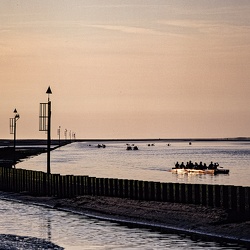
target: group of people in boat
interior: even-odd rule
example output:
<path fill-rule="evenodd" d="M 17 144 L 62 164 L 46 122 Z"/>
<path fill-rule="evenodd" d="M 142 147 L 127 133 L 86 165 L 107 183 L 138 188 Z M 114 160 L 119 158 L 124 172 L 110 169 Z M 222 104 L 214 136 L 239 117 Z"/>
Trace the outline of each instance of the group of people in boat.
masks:
<path fill-rule="evenodd" d="M 207 166 L 205 162 L 204 165 L 201 161 L 199 164 L 197 162 L 193 163 L 191 162 L 193 161 L 190 161 L 186 163 L 186 166 L 183 161 L 180 165 L 178 162 L 176 162 L 175 167 L 177 169 L 189 169 L 204 170 L 208 169 L 215 170 L 217 169 L 219 165 L 218 163 L 213 163 L 211 160 L 211 163 Z"/>

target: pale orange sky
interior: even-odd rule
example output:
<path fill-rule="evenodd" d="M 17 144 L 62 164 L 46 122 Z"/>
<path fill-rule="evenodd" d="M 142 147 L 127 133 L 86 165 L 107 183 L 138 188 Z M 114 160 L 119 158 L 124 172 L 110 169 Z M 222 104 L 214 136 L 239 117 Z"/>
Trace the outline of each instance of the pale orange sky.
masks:
<path fill-rule="evenodd" d="M 201 138 L 250 136 L 250 2 L 241 0 L 215 1 L 198 0 L 194 1 L 164 1 L 115 0 L 111 1 L 79 0 L 30 1 L 0 0 L 0 77 L 1 89 L 0 110 L 1 114 L 0 127 L 0 138 L 13 138 L 9 133 L 9 118 L 13 116 L 13 109 L 17 109 L 21 117 L 17 125 L 17 138 L 46 138 L 45 132 L 39 132 L 39 103 L 47 101 L 46 90 L 50 84 L 53 93 L 51 97 L 52 105 L 52 137 L 57 139 L 57 128 L 61 125 L 63 138 L 63 130 L 75 132 L 77 138 Z"/>

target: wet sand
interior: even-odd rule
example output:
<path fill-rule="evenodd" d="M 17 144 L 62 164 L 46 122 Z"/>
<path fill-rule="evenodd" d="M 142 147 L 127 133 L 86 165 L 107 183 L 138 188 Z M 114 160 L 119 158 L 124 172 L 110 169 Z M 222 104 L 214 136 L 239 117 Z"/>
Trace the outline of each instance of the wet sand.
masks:
<path fill-rule="evenodd" d="M 176 233 L 183 233 L 191 235 L 196 235 L 204 239 L 220 241 L 235 241 L 246 245 L 250 248 L 250 221 L 235 221 L 234 216 L 222 209 L 214 208 L 208 208 L 203 206 L 186 204 L 164 202 L 132 200 L 128 199 L 111 197 L 83 196 L 67 199 L 60 199 L 53 197 L 34 197 L 24 194 L 0 193 L 0 199 L 9 199 L 23 202 L 23 203 L 39 205 L 70 212 L 86 215 L 90 217 L 113 221 L 131 226 L 151 228 L 157 231 Z"/>

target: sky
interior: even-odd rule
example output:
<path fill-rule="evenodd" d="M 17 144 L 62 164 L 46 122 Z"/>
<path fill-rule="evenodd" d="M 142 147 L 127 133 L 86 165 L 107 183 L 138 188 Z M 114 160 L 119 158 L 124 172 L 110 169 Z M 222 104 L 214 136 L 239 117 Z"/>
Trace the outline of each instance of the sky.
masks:
<path fill-rule="evenodd" d="M 1 87 L 0 110 L 0 139 L 12 139 L 9 128 L 9 119 L 14 117 L 14 108 L 21 115 L 17 123 L 17 138 L 46 138 L 45 132 L 39 131 L 39 104 L 47 101 L 46 91 L 49 85 L 52 91 L 50 98 L 52 105 L 52 138 L 58 138 L 57 129 L 61 126 L 61 138 L 63 138 L 65 129 L 76 134 L 76 138 L 81 139 L 175 138 L 207 138 L 250 137 L 250 0 L 237 0 L 217 1 L 197 0 L 105 0 L 0 0 L 0 81 Z"/>

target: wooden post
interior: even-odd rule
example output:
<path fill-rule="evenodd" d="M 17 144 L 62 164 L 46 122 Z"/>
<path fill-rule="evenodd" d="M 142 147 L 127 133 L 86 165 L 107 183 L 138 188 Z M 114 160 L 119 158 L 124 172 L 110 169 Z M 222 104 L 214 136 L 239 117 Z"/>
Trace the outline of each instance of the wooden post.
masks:
<path fill-rule="evenodd" d="M 102 178 L 100 180 L 100 195 L 105 195 L 105 180 L 106 179 Z"/>
<path fill-rule="evenodd" d="M 60 174 L 59 179 L 59 183 L 60 197 L 63 197 L 61 198 L 65 197 L 65 193 L 64 186 L 63 181 L 64 183 L 64 176 L 61 176 Z"/>
<path fill-rule="evenodd" d="M 148 200 L 149 198 L 149 190 L 148 192 L 149 188 L 149 182 L 147 181 L 143 181 L 143 200 Z"/>
<path fill-rule="evenodd" d="M 155 192 L 154 198 L 156 201 L 160 201 L 161 199 L 160 184 L 160 182 L 154 182 L 154 194 Z"/>
<path fill-rule="evenodd" d="M 184 203 L 185 203 L 185 184 L 184 183 L 180 183 L 179 186 L 179 197 L 178 198 L 179 202 Z"/>
<path fill-rule="evenodd" d="M 122 198 L 123 196 L 123 180 L 122 179 L 118 179 L 118 189 L 119 197 Z"/>
<path fill-rule="evenodd" d="M 245 203 L 245 212 L 248 216 L 249 219 L 250 217 L 250 187 L 244 187 Z"/>
<path fill-rule="evenodd" d="M 111 196 L 112 198 L 113 194 L 113 179 L 112 178 L 108 178 L 108 196 Z"/>
<path fill-rule="evenodd" d="M 113 180 L 113 196 L 118 197 L 118 180 L 119 179 L 115 178 Z"/>
<path fill-rule="evenodd" d="M 133 189 L 134 193 L 133 191 L 133 197 L 134 199 L 138 199 L 139 191 L 139 181 L 138 180 L 134 180 L 133 185 Z"/>
<path fill-rule="evenodd" d="M 167 183 L 161 183 L 161 200 L 163 201 L 167 201 Z"/>
<path fill-rule="evenodd" d="M 138 198 L 139 200 L 143 200 L 143 181 L 139 181 L 138 186 Z"/>
<path fill-rule="evenodd" d="M 123 196 L 124 198 L 128 198 L 128 180 L 127 179 L 123 179 Z"/>
<path fill-rule="evenodd" d="M 239 189 L 239 211 L 243 213 L 245 212 L 245 196 L 244 187 L 240 186 L 238 187 Z"/>

